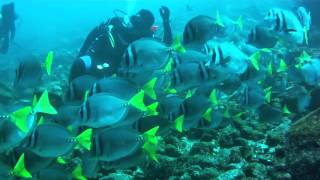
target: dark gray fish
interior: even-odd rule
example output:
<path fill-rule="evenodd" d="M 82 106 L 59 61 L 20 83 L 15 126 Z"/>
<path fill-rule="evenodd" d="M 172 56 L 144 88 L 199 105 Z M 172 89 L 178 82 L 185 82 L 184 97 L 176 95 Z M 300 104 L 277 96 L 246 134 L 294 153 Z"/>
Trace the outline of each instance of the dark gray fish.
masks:
<path fill-rule="evenodd" d="M 199 15 L 191 19 L 187 24 L 184 29 L 183 36 L 183 42 L 184 44 L 195 43 L 204 43 L 209 40 L 213 38 L 220 30 L 219 26 L 216 23 L 215 19 L 208 16 L 203 15 Z"/>
<path fill-rule="evenodd" d="M 191 49 L 187 49 L 185 53 L 176 54 L 174 57 L 173 55 L 174 65 L 177 66 L 180 64 L 192 62 L 198 63 L 199 62 L 207 63 L 210 59 L 210 57 L 206 54 L 200 51 Z"/>
<path fill-rule="evenodd" d="M 42 168 L 40 171 L 34 174 L 34 178 L 38 180 L 58 180 L 56 179 L 63 180 L 72 180 L 73 178 L 73 177 L 70 171 L 64 166 L 56 164 L 52 165 L 51 166 Z"/>
<path fill-rule="evenodd" d="M 12 166 L 11 168 L 7 163 L 0 161 L 0 180 L 11 180 L 16 179 L 11 175 L 10 174 L 12 170 Z"/>
<path fill-rule="evenodd" d="M 187 129 L 198 127 L 199 123 L 199 122 L 202 118 L 202 117 L 205 112 L 211 105 L 207 97 L 196 95 L 194 95 L 189 98 L 185 99 L 181 105 L 180 104 L 179 111 L 180 115 L 184 115 L 183 128 L 189 130 Z"/>
<path fill-rule="evenodd" d="M 163 68 L 166 64 L 171 54 L 171 49 L 168 47 L 163 43 L 153 39 L 149 38 L 144 38 L 136 41 L 130 44 L 126 52 L 125 53 L 121 62 L 121 70 L 124 70 L 125 72 L 138 73 L 149 72 L 147 73 Z"/>
<path fill-rule="evenodd" d="M 201 62 L 187 62 L 182 64 L 181 64 L 177 67 L 174 70 L 171 74 L 171 88 L 175 88 L 178 91 L 184 91 L 197 87 L 202 84 L 206 83 L 214 83 L 220 81 L 219 77 L 220 77 L 221 74 L 213 68 L 208 68 L 210 67 L 205 66 L 205 64 Z"/>
<path fill-rule="evenodd" d="M 259 119 L 262 121 L 273 122 L 281 122 L 283 115 L 282 109 L 278 107 L 273 106 L 269 104 L 265 104 L 260 107 L 259 107 L 258 111 L 259 115 Z"/>
<path fill-rule="evenodd" d="M 0 118 L 0 119 L 2 122 L 0 124 L 0 153 L 3 152 L 10 150 L 17 146 L 25 139 L 28 134 L 28 132 L 23 132 L 10 120 L 10 116 L 8 116 L 4 118 Z M 33 128 L 36 122 L 36 117 L 34 114 L 30 114 L 26 120 L 27 122 L 27 129 L 31 129 Z"/>
<path fill-rule="evenodd" d="M 33 174 L 38 172 L 46 168 L 56 160 L 56 158 L 50 157 L 51 158 L 46 157 L 42 157 L 28 150 L 23 149 L 21 148 L 17 148 L 14 152 L 13 150 L 12 156 L 11 154 L 13 160 L 12 161 L 12 166 L 14 166 L 14 163 L 18 161 L 18 159 L 23 152 L 24 154 L 24 161 L 25 167 L 29 172 Z"/>
<path fill-rule="evenodd" d="M 43 72 L 41 63 L 34 57 L 27 57 L 27 58 L 20 62 L 17 67 L 15 73 L 14 85 L 13 86 L 17 91 L 23 93 L 27 91 L 28 90 L 33 90 L 40 85 Z"/>
<path fill-rule="evenodd" d="M 232 119 L 225 116 L 225 110 L 223 109 L 216 108 L 212 107 L 212 111 L 210 113 L 210 120 L 212 121 L 209 121 L 203 118 L 199 121 L 198 127 L 201 128 L 219 128 L 227 126 L 232 120 Z"/>
<path fill-rule="evenodd" d="M 254 26 L 256 27 L 252 28 L 248 36 L 248 40 L 247 43 L 250 44 L 251 44 L 258 48 L 273 48 L 276 44 L 278 40 L 277 39 L 267 28 L 263 28 L 262 26 Z"/>
<path fill-rule="evenodd" d="M 129 118 L 136 118 L 136 116 L 128 117 L 129 113 L 131 108 L 134 108 L 129 105 L 128 100 L 121 99 L 115 96 L 104 93 L 100 93 L 89 97 L 87 101 L 83 103 L 80 109 L 79 114 L 79 121 L 80 119 L 79 125 L 83 125 L 94 128 L 99 128 L 114 125 Z M 139 117 L 140 112 L 137 116 Z"/>
<path fill-rule="evenodd" d="M 107 128 L 94 133 L 92 141 L 92 148 L 90 152 L 93 157 L 98 159 L 102 161 L 106 161 L 110 162 L 118 160 L 129 156 L 134 154 L 142 148 L 144 141 L 142 137 L 139 132 L 130 128 L 124 127 L 118 127 L 114 128 Z"/>
<path fill-rule="evenodd" d="M 6 104 L 10 102 L 16 98 L 16 94 L 14 90 L 14 89 L 11 88 L 2 82 L 0 82 L 0 103 L 2 104 Z"/>
<path fill-rule="evenodd" d="M 106 78 L 100 79 L 100 80 L 93 84 L 89 94 L 92 95 L 99 93 L 107 93 L 123 99 L 128 100 L 132 97 L 137 93 L 138 93 L 140 89 L 139 89 L 137 85 L 131 81 L 127 79 L 119 77 L 108 77 Z"/>
<path fill-rule="evenodd" d="M 58 108 L 58 114 L 54 115 L 52 118 L 52 120 L 56 123 L 61 125 L 67 128 L 68 127 L 72 125 L 76 124 L 79 122 L 78 118 L 79 118 L 78 114 L 80 109 L 80 106 L 72 105 L 65 105 Z"/>
<path fill-rule="evenodd" d="M 205 65 L 211 67 L 215 66 L 219 66 L 217 65 L 224 67 L 232 73 L 239 75 L 245 72 L 247 69 L 249 65 L 249 57 L 238 48 L 235 44 L 228 42 L 221 43 L 211 42 L 207 42 L 207 46 L 209 50 L 210 60 Z"/>
<path fill-rule="evenodd" d="M 82 75 L 84 76 L 80 76 L 74 79 L 70 82 L 68 91 L 67 92 L 67 98 L 72 101 L 77 100 L 82 101 L 85 95 L 86 91 L 89 91 L 92 86 L 97 80 L 97 78 L 93 76 L 89 75 Z"/>
<path fill-rule="evenodd" d="M 102 168 L 105 169 L 109 170 L 112 169 L 126 169 L 131 167 L 135 167 L 143 164 L 147 159 L 145 154 L 142 149 L 138 149 L 136 152 L 130 155 L 120 159 L 114 161 L 108 162 L 102 162 Z"/>
<path fill-rule="evenodd" d="M 310 104 L 311 100 L 311 96 L 310 94 L 304 86 L 296 85 L 292 87 L 287 89 L 287 90 L 283 96 L 284 102 L 287 106 L 288 108 L 291 112 L 300 113 L 305 112 Z"/>
<path fill-rule="evenodd" d="M 59 125 L 55 124 L 41 124 L 30 134 L 28 138 L 26 138 L 22 145 L 22 147 L 27 148 L 34 153 L 42 157 L 56 157 L 64 155 L 70 152 L 76 144 L 77 143 L 75 139 L 67 129 Z"/>
<path fill-rule="evenodd" d="M 265 102 L 265 93 L 263 89 L 258 85 L 254 83 L 243 83 L 242 87 L 240 87 L 239 92 L 240 100 L 240 104 L 246 108 L 252 109 L 256 109 L 263 105 Z"/>

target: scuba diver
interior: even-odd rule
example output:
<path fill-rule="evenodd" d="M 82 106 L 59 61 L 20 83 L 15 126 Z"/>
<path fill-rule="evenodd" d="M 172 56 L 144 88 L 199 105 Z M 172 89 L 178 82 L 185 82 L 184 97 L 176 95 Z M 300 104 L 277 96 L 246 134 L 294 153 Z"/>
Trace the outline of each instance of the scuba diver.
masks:
<path fill-rule="evenodd" d="M 121 17 L 116 14 L 120 13 L 125 13 L 119 10 L 114 11 L 116 16 L 110 19 L 106 22 L 93 29 L 89 34 L 80 50 L 79 54 L 76 60 L 73 62 L 70 73 L 69 80 L 70 81 L 82 75 L 87 74 L 95 76 L 99 78 L 112 75 L 112 74 L 116 73 L 122 56 L 129 44 L 141 38 L 147 37 L 154 38 L 154 32 L 155 28 L 153 25 L 155 20 L 153 15 L 149 10 L 141 9 L 137 14 L 133 15 L 129 18 L 128 16 Z M 169 20 L 170 12 L 167 7 L 162 6 L 160 9 L 160 14 L 162 18 L 163 22 L 164 33 L 162 41 L 169 45 L 172 43 L 172 34 Z"/>
<path fill-rule="evenodd" d="M 2 8 L 0 20 L 0 53 L 2 53 L 4 54 L 8 52 L 8 50 L 10 42 L 11 41 L 14 39 L 15 35 L 15 21 L 17 17 L 16 16 L 14 9 L 14 3 L 10 3 L 2 6 Z"/>

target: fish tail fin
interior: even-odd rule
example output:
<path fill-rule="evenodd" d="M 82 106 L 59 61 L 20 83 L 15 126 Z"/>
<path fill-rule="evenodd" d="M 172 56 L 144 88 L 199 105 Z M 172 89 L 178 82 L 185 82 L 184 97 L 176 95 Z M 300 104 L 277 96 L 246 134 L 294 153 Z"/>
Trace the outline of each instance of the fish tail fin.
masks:
<path fill-rule="evenodd" d="M 186 51 L 186 50 L 182 44 L 182 38 L 179 36 L 177 36 L 174 40 L 172 45 L 171 48 L 175 51 L 179 53 L 185 53 Z"/>
<path fill-rule="evenodd" d="M 82 171 L 83 171 L 81 166 L 79 163 L 74 170 L 72 172 L 72 178 L 78 180 L 85 180 L 88 179 L 84 176 Z"/>
<path fill-rule="evenodd" d="M 244 27 L 243 22 L 242 16 L 239 16 L 239 17 L 235 23 L 239 28 L 241 30 L 243 30 L 243 25 Z"/>
<path fill-rule="evenodd" d="M 289 115 L 293 113 L 288 109 L 287 105 L 286 104 L 283 108 L 283 113 Z"/>
<path fill-rule="evenodd" d="M 45 124 L 44 123 L 45 121 L 43 116 L 42 115 L 38 121 L 37 125 Z"/>
<path fill-rule="evenodd" d="M 129 104 L 138 109 L 144 112 L 147 111 L 147 107 L 145 105 L 143 99 L 144 101 L 144 94 L 145 94 L 143 90 L 141 90 L 129 100 Z"/>
<path fill-rule="evenodd" d="M 221 27 L 225 27 L 220 15 L 220 13 L 217 9 L 216 14 L 216 24 Z"/>
<path fill-rule="evenodd" d="M 66 161 L 63 157 L 60 156 L 59 157 L 58 156 L 56 160 L 57 162 L 58 163 L 63 165 L 68 163 Z"/>
<path fill-rule="evenodd" d="M 212 120 L 212 115 L 211 117 L 212 109 L 211 107 L 207 109 L 202 116 L 206 121 L 211 122 Z"/>
<path fill-rule="evenodd" d="M 270 103 L 271 102 L 272 92 L 272 87 L 270 86 L 271 87 L 266 87 L 268 88 L 264 89 L 265 93 L 265 99 L 267 103 Z"/>
<path fill-rule="evenodd" d="M 177 117 L 174 122 L 175 124 L 175 128 L 178 132 L 182 133 L 183 131 L 183 125 L 184 119 L 184 115 L 180 115 L 182 116 Z"/>
<path fill-rule="evenodd" d="M 158 138 L 159 138 L 156 134 L 159 128 L 159 126 L 157 126 L 145 132 L 143 135 L 145 143 L 144 142 L 143 148 L 148 154 L 151 159 L 157 162 L 158 162 L 157 155 L 156 157 L 156 152 L 158 144 Z"/>
<path fill-rule="evenodd" d="M 46 89 L 42 94 L 34 109 L 35 109 L 35 112 L 39 112 L 49 114 L 57 114 L 57 111 L 56 110 L 50 103 L 48 92 Z"/>
<path fill-rule="evenodd" d="M 22 108 L 10 114 L 11 119 L 16 126 L 23 132 L 25 133 L 28 132 L 29 128 L 28 130 L 27 119 L 32 110 L 33 109 L 29 106 Z"/>
<path fill-rule="evenodd" d="M 286 63 L 284 59 L 280 59 L 280 62 L 279 67 L 277 71 L 278 72 L 283 72 L 287 71 L 288 68 Z"/>
<path fill-rule="evenodd" d="M 210 102 L 214 105 L 218 105 L 219 103 L 217 92 L 217 90 L 215 89 L 213 89 L 210 94 L 209 97 Z"/>
<path fill-rule="evenodd" d="M 147 106 L 147 115 L 150 116 L 155 116 L 159 115 L 159 111 L 158 113 L 157 110 L 159 103 L 157 102 L 155 102 Z"/>
<path fill-rule="evenodd" d="M 259 71 L 260 69 L 260 64 L 261 52 L 259 51 L 250 56 L 250 59 L 251 63 L 256 70 Z"/>
<path fill-rule="evenodd" d="M 32 176 L 30 172 L 26 169 L 24 159 L 25 159 L 24 156 L 24 152 L 19 158 L 12 172 L 14 176 L 25 178 L 32 178 Z"/>
<path fill-rule="evenodd" d="M 151 98 L 154 100 L 158 99 L 157 98 L 156 92 L 155 92 L 154 88 L 157 81 L 157 77 L 156 77 L 152 79 L 146 83 L 143 87 L 144 92 Z"/>
<path fill-rule="evenodd" d="M 172 57 L 171 56 L 168 60 L 167 64 L 164 66 L 163 72 L 166 73 L 170 73 L 172 71 L 172 67 L 174 62 Z"/>
<path fill-rule="evenodd" d="M 33 109 L 36 105 L 38 101 L 37 98 L 37 97 L 38 96 L 34 95 L 32 103 L 32 104 Z"/>
<path fill-rule="evenodd" d="M 44 63 L 44 66 L 48 75 L 51 75 L 52 68 L 53 58 L 53 51 L 49 51 Z"/>
<path fill-rule="evenodd" d="M 92 129 L 90 128 L 84 131 L 76 137 L 77 142 L 83 147 L 88 150 L 91 150 L 91 145 L 92 133 Z"/>

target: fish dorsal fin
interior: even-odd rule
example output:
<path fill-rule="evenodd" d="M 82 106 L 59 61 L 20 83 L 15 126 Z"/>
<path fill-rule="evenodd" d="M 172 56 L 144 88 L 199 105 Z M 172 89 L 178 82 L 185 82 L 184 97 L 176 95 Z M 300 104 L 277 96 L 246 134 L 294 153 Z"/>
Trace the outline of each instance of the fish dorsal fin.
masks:
<path fill-rule="evenodd" d="M 32 176 L 28 170 L 26 169 L 24 160 L 25 160 L 24 156 L 24 152 L 19 158 L 12 172 L 14 176 L 20 177 L 23 178 L 32 178 Z"/>
<path fill-rule="evenodd" d="M 154 100 L 158 99 L 157 98 L 156 92 L 155 92 L 154 88 L 156 83 L 158 79 L 159 78 L 155 77 L 154 78 L 147 82 L 143 87 L 144 92 L 151 98 Z"/>
<path fill-rule="evenodd" d="M 92 133 L 92 129 L 90 128 L 84 131 L 76 137 L 77 142 L 83 147 L 88 150 L 90 151 L 91 149 L 91 143 Z"/>
<path fill-rule="evenodd" d="M 182 115 L 178 117 L 175 119 L 175 128 L 178 132 L 182 133 L 183 131 L 183 125 L 184 119 L 184 115 Z"/>
<path fill-rule="evenodd" d="M 216 14 L 216 24 L 221 27 L 225 27 L 225 26 L 221 18 L 220 13 L 217 9 Z"/>
<path fill-rule="evenodd" d="M 259 51 L 250 56 L 250 59 L 251 63 L 256 70 L 259 71 L 260 69 L 260 64 L 261 52 Z"/>
<path fill-rule="evenodd" d="M 35 95 L 33 96 L 32 107 L 34 108 L 36 106 L 37 102 L 37 96 Z"/>
<path fill-rule="evenodd" d="M 138 109 L 144 112 L 147 111 L 147 107 L 145 105 L 143 99 L 144 101 L 144 92 L 145 91 L 141 90 L 129 100 L 129 104 L 137 109 Z"/>
<path fill-rule="evenodd" d="M 53 51 L 49 51 L 44 63 L 44 66 L 48 75 L 51 75 L 52 68 L 53 58 Z"/>
<path fill-rule="evenodd" d="M 11 119 L 16 126 L 23 132 L 25 133 L 29 131 L 27 123 L 27 119 L 32 110 L 33 109 L 29 106 L 22 108 L 10 114 Z"/>
<path fill-rule="evenodd" d="M 144 144 L 142 148 L 146 151 L 151 159 L 157 162 L 158 162 L 158 160 L 156 156 L 156 151 L 158 146 L 158 142 L 159 136 L 156 136 L 156 134 L 159 128 L 159 126 L 157 126 L 147 131 L 143 134 L 144 142 Z"/>
<path fill-rule="evenodd" d="M 303 64 L 310 61 L 312 58 L 306 51 L 303 51 L 302 53 L 298 58 L 300 64 Z"/>
<path fill-rule="evenodd" d="M 78 180 L 86 180 L 88 179 L 84 176 L 82 171 L 83 171 L 81 166 L 79 163 L 74 170 L 72 172 L 72 178 Z"/>
<path fill-rule="evenodd" d="M 57 111 L 56 110 L 50 103 L 48 92 L 46 89 L 42 94 L 40 98 L 39 99 L 39 100 L 34 109 L 36 111 L 34 112 L 40 113 L 53 114 L 57 114 Z"/>

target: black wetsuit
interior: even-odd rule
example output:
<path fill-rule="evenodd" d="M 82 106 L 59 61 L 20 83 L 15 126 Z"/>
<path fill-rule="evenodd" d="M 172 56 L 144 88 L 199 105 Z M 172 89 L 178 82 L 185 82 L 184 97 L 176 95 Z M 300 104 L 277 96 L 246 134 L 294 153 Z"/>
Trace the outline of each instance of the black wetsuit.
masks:
<path fill-rule="evenodd" d="M 1 6 L 3 7 L 2 8 L 1 14 L 2 12 L 2 18 L 0 24 L 0 53 L 7 53 L 9 47 L 10 41 L 12 41 L 14 39 L 15 35 L 15 29 L 16 31 L 14 20 L 15 22 L 16 16 L 14 10 L 14 4 L 12 3 Z"/>
<path fill-rule="evenodd" d="M 146 31 L 137 30 L 133 28 L 126 27 L 123 22 L 124 22 L 123 18 L 115 17 L 95 28 L 90 32 L 85 41 L 81 49 L 77 60 L 73 62 L 69 78 L 69 82 L 75 78 L 85 74 L 90 74 L 96 76 L 100 78 L 105 76 L 109 76 L 117 72 L 122 56 L 129 44 L 138 39 L 145 37 L 153 37 L 153 33 L 151 29 Z M 163 39 L 166 44 L 172 44 L 172 37 L 169 22 L 164 20 L 164 37 Z M 97 68 L 97 65 L 100 65 L 104 63 L 108 63 L 109 67 L 102 70 Z M 108 34 L 110 28 L 112 28 L 111 32 L 114 40 L 114 45 L 113 47 L 110 38 Z"/>

